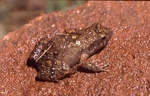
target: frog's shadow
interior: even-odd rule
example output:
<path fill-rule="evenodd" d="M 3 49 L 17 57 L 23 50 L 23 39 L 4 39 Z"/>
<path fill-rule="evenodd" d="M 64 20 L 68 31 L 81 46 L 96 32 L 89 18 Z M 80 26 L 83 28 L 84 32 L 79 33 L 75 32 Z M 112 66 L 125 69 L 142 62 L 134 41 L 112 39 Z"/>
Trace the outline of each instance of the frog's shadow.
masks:
<path fill-rule="evenodd" d="M 28 67 L 32 67 L 33 68 L 37 70 L 35 71 L 39 71 L 37 67 L 35 62 L 28 59 L 27 61 L 27 65 Z"/>
<path fill-rule="evenodd" d="M 96 72 L 83 68 L 84 67 L 79 67 L 77 70 L 77 72 L 88 73 L 94 74 Z"/>

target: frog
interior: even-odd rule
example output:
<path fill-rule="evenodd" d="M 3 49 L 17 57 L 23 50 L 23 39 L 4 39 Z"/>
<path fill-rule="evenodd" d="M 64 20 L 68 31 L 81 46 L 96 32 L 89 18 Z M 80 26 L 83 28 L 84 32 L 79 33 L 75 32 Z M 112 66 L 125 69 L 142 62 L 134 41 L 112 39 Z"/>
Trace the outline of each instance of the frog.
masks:
<path fill-rule="evenodd" d="M 104 68 L 107 66 L 98 66 L 88 61 L 89 58 L 103 50 L 104 48 L 108 43 L 112 35 L 112 30 L 108 28 L 103 26 L 99 23 L 94 23 L 92 26 L 85 28 L 81 30 L 76 30 L 72 32 L 69 32 L 65 31 L 64 34 L 57 35 L 50 39 L 50 40 L 46 37 L 42 38 L 35 46 L 29 57 L 30 60 L 35 62 L 36 67 L 38 72 L 36 78 L 37 79 L 43 81 L 57 82 L 65 78 L 66 77 L 70 76 L 76 72 L 79 68 L 83 68 L 90 71 L 95 72 L 101 72 L 105 70 Z"/>

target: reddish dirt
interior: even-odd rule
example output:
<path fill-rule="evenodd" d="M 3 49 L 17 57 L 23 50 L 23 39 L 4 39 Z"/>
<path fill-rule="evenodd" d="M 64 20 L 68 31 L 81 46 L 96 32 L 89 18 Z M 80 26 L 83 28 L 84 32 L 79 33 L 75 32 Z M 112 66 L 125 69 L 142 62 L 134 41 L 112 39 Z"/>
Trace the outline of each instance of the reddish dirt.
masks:
<path fill-rule="evenodd" d="M 63 12 L 56 12 L 48 14 L 44 14 L 36 18 L 29 23 L 23 26 L 17 30 L 6 35 L 0 42 L 0 96 L 63 96 L 101 96 L 99 95 L 108 96 L 146 96 L 150 95 L 150 18 L 150 7 L 150 2 L 139 1 L 135 2 L 125 1 L 120 2 L 106 1 L 91 1 L 83 5 L 74 9 Z M 104 49 L 104 50 L 96 55 L 89 59 L 90 60 L 99 64 L 110 64 L 110 66 L 106 68 L 110 72 L 92 73 L 78 72 L 73 75 L 69 78 L 66 78 L 57 83 L 49 82 L 44 82 L 36 81 L 35 78 L 37 74 L 36 70 L 34 68 L 27 66 L 27 61 L 29 56 L 35 45 L 41 38 L 46 36 L 50 39 L 54 36 L 59 34 L 63 34 L 63 30 L 79 29 L 87 27 L 91 25 L 96 22 L 100 22 L 104 26 L 111 28 L 113 31 L 113 35 L 109 43 Z"/>

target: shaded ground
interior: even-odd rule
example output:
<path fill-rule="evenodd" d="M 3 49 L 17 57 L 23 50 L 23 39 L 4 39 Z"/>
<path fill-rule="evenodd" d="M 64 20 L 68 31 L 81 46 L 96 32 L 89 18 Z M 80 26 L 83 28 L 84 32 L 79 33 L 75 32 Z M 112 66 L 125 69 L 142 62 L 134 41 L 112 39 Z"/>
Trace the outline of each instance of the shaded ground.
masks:
<path fill-rule="evenodd" d="M 150 14 L 149 2 L 125 2 L 99 1 L 92 1 L 94 2 L 89 2 L 81 6 L 69 11 L 53 13 L 42 15 L 31 21 L 19 29 L 15 31 L 10 33 L 6 36 L 0 41 L 0 95 L 29 96 L 48 96 L 46 95 L 55 96 L 96 96 L 100 95 L 111 96 L 125 96 L 129 95 L 142 96 L 146 96 L 150 95 L 150 30 L 150 17 L 149 12 Z M 77 29 L 82 29 L 91 25 L 96 22 L 100 22 L 103 25 L 112 29 L 113 31 L 113 35 L 107 46 L 104 50 L 88 60 L 102 64 L 110 64 L 110 66 L 106 69 L 110 71 L 107 73 L 104 72 L 100 73 L 90 73 L 78 72 L 70 77 L 62 80 L 58 83 L 48 82 L 38 82 L 34 80 L 37 74 L 36 70 L 32 68 L 27 66 L 27 61 L 28 57 L 33 49 L 38 40 L 43 37 L 48 36 L 50 39 L 54 36 L 58 34 L 62 34 L 64 30 Z"/>

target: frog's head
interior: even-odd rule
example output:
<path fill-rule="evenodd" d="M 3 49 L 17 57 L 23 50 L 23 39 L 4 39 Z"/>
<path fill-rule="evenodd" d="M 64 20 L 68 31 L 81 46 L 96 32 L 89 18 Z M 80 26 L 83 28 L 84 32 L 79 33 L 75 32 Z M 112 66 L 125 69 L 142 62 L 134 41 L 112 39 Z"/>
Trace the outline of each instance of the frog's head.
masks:
<path fill-rule="evenodd" d="M 107 41 L 111 38 L 112 34 L 112 33 L 111 29 L 105 27 L 98 23 L 94 23 L 96 24 L 92 24 L 94 25 L 92 26 L 94 31 L 98 36 L 98 37 L 106 40 Z"/>
<path fill-rule="evenodd" d="M 100 24 L 96 23 L 91 27 L 92 29 L 90 30 L 94 31 L 91 33 L 93 33 L 93 37 L 92 35 L 93 41 L 88 48 L 90 54 L 94 54 L 101 51 L 107 44 L 110 39 L 112 35 L 112 33 L 110 29 L 103 26 Z"/>

